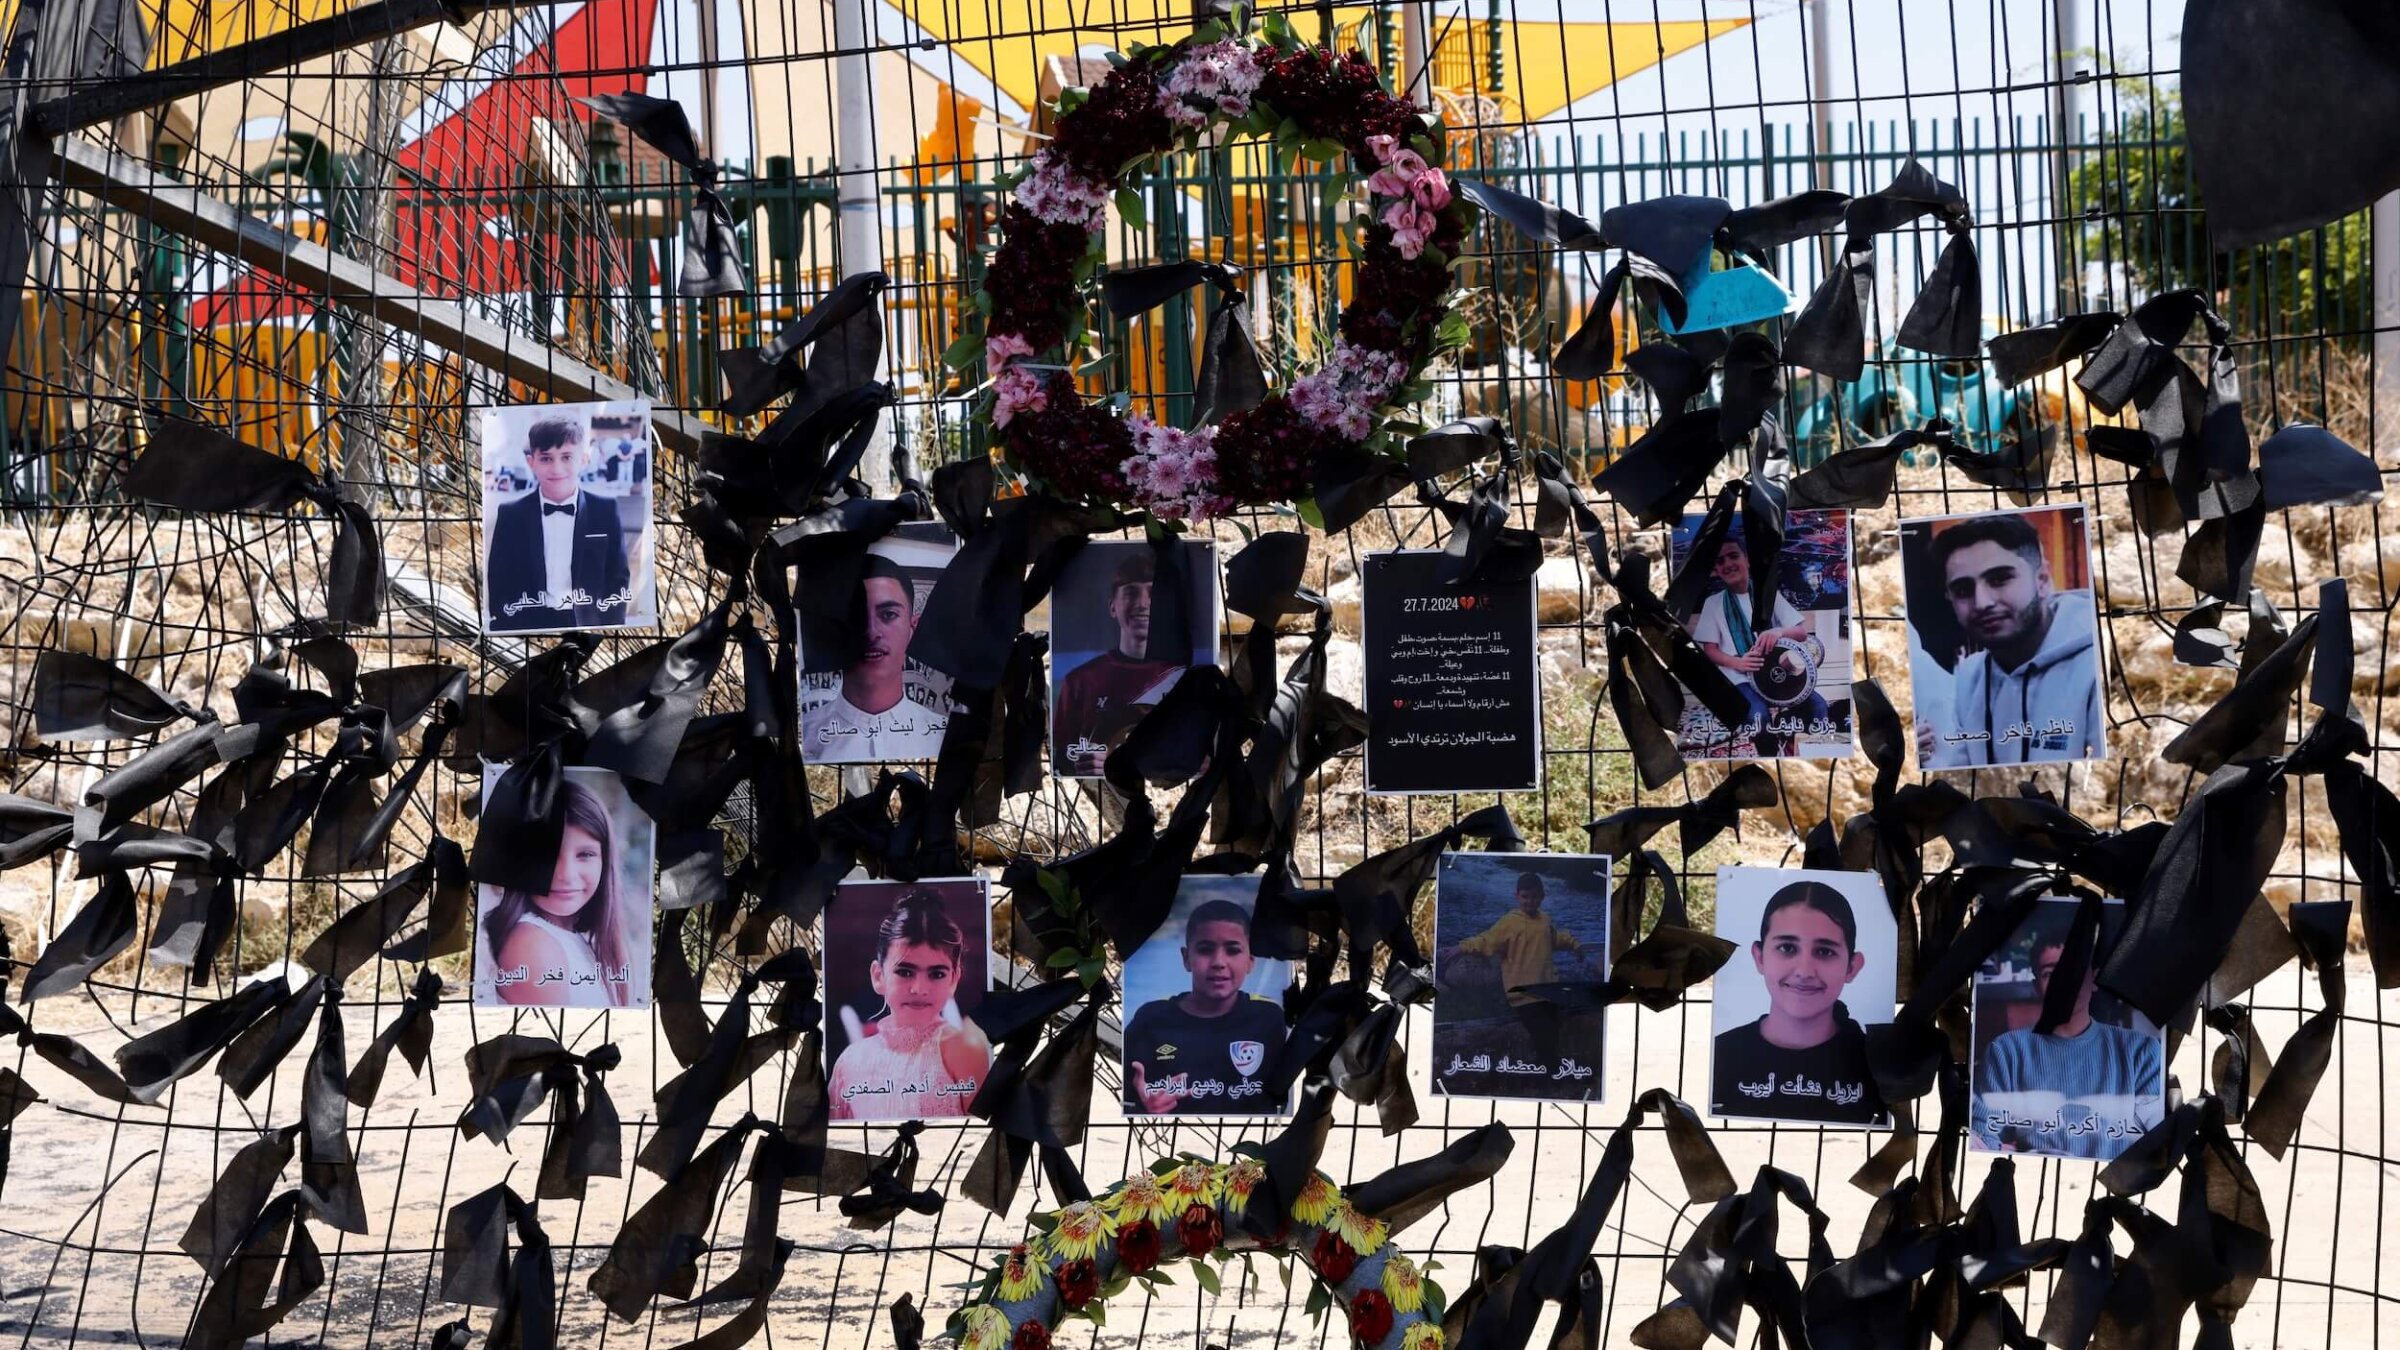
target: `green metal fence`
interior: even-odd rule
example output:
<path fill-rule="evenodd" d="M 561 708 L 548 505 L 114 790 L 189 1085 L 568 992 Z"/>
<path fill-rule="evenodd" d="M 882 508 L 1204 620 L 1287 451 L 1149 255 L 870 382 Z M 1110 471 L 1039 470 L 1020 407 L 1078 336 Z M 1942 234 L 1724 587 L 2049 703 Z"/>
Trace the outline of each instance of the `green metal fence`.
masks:
<path fill-rule="evenodd" d="M 1626 123 L 1606 134 L 1453 126 L 1454 167 L 1597 217 L 1608 205 L 1676 192 L 1722 195 L 1738 206 L 1818 186 L 1862 194 L 1884 184 L 1912 155 L 1963 188 L 1980 221 L 2010 223 L 1977 228 L 1992 327 L 2043 321 L 2063 307 L 2121 309 L 2162 288 L 2209 288 L 2243 340 L 2249 378 L 2272 392 L 2252 404 L 2268 417 L 2339 420 L 2362 384 L 2373 325 L 2367 218 L 2361 215 L 2276 246 L 2227 255 L 2210 251 L 2172 96 L 2141 90 L 2059 142 L 2041 120 L 1853 123 L 1833 128 L 1833 146 L 1812 152 L 1810 127 L 1767 123 L 1659 133 Z M 823 166 L 778 159 L 724 173 L 757 281 L 753 300 L 686 301 L 676 296 L 679 249 L 672 227 L 689 203 L 685 180 L 645 181 L 604 122 L 594 124 L 587 215 L 666 222 L 649 237 L 619 237 L 626 294 L 516 297 L 525 325 L 546 335 L 574 322 L 570 301 L 619 305 L 625 335 L 648 332 L 655 362 L 601 343 L 590 353 L 683 407 L 715 405 L 719 348 L 761 340 L 846 270 L 833 253 L 833 179 Z M 1112 256 L 1130 261 L 1217 255 L 1251 269 L 1255 327 L 1286 376 L 1311 360 L 1337 309 L 1342 288 L 1329 175 L 1278 162 L 1255 146 L 1184 156 L 1136 184 L 1146 220 L 1113 223 Z M 928 458 L 959 452 L 963 402 L 979 376 L 943 371 L 938 357 L 965 318 L 1003 195 L 995 181 L 1013 160 L 985 159 L 944 166 L 890 164 L 881 182 L 899 426 Z M 1487 232 L 1467 279 L 1484 290 L 1475 341 L 1442 411 L 1507 405 L 1530 440 L 1600 456 L 1638 432 L 1648 415 L 1637 388 L 1548 380 L 1544 357 L 1581 319 L 1596 276 Z M 1989 387 L 1977 363 L 1939 363 L 1888 347 L 1877 332 L 1867 377 L 1840 389 L 1802 380 L 1788 394 L 1784 420 L 1799 458 L 1938 413 L 1993 441 L 2022 427 L 2025 395 Z M 1195 365 L 1192 300 L 1180 297 L 1147 318 L 1103 326 L 1096 384 L 1128 390 L 1162 420 L 1187 420 Z M 141 363 L 145 393 L 210 412 L 191 372 L 187 318 L 204 265 L 185 242 L 143 226 L 142 298 L 158 345 Z M 1942 240 L 1933 229 L 1888 240 L 1884 277 L 1923 276 Z M 1786 249 L 1773 268 L 1798 297 L 1812 289 L 1826 259 L 1815 241 Z M 56 438 L 20 412 L 3 431 L 19 465 Z M 522 184 L 410 186 L 414 193 L 508 200 Z M 329 369 L 284 373 L 321 390 L 326 417 L 336 403 Z M 42 484 L 11 474 L 11 495 L 42 497 Z M 1876 311 L 1890 322 L 1905 302 L 1894 293 Z M 257 195 L 291 204 L 291 183 Z"/>

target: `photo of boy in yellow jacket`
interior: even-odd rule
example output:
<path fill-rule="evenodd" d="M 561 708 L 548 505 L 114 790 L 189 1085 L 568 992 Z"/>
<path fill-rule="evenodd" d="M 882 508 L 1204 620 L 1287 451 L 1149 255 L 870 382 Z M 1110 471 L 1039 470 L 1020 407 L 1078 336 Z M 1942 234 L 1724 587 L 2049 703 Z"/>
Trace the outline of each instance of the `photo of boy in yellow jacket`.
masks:
<path fill-rule="evenodd" d="M 1597 1099 L 1597 1025 L 1571 1036 L 1567 1012 L 1526 989 L 1535 985 L 1602 980 L 1606 970 L 1606 863 L 1588 858 L 1544 858 L 1539 871 L 1523 856 L 1461 854 L 1445 859 L 1444 884 L 1450 893 L 1474 886 L 1467 873 L 1513 869 L 1513 905 L 1491 923 L 1477 924 L 1471 935 L 1444 943 L 1441 918 L 1478 920 L 1488 912 L 1460 893 L 1452 915 L 1437 917 L 1436 1080 L 1447 1089 L 1467 1095 L 1532 1096 L 1577 1100 Z M 1571 928 L 1545 909 L 1553 883 L 1542 874 L 1563 864 L 1593 873 L 1597 895 L 1572 895 L 1577 921 Z M 1523 1031 L 1529 1053 L 1507 1054 L 1512 1039 L 1498 1032 L 1508 1024 L 1491 1015 L 1503 1010 Z M 1454 1045 L 1444 1055 L 1444 1022 L 1453 1034 L 1479 1027 L 1471 1056 Z M 1490 877 L 1487 904 L 1498 901 L 1497 887 L 1508 883 L 1504 875 Z"/>

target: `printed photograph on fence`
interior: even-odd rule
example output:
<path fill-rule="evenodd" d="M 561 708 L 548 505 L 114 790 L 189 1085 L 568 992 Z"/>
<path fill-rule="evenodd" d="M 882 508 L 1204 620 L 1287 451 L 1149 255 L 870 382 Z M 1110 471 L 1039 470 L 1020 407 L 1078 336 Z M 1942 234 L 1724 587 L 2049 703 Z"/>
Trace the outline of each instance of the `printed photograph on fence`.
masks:
<path fill-rule="evenodd" d="M 1369 716 L 1364 771 L 1366 791 L 1378 794 L 1529 791 L 1540 787 L 1542 764 L 1542 706 L 1535 588 L 1532 578 L 1465 589 L 1442 580 L 1454 564 L 1441 550 L 1401 550 L 1368 554 L 1361 572 L 1361 629 L 1364 658 L 1363 692 Z"/>
<path fill-rule="evenodd" d="M 935 524 L 882 539 L 868 549 L 845 624 L 802 624 L 800 704 L 803 760 L 811 764 L 835 764 L 932 759 L 937 756 L 952 708 L 950 677 L 909 658 L 908 652 L 927 600 L 957 547 L 945 530 Z"/>
<path fill-rule="evenodd" d="M 1124 1041 L 1123 1106 L 1128 1115 L 1250 1116 L 1286 1114 L 1289 1101 L 1267 1099 L 1264 1075 L 1287 1035 L 1282 1001 L 1294 975 L 1291 962 L 1257 957 L 1249 936 L 1259 887 L 1257 877 L 1185 876 L 1166 922 L 1125 961 L 1123 973 Z"/>
<path fill-rule="evenodd" d="M 538 633 L 651 626 L 657 622 L 654 558 L 652 463 L 648 403 L 630 402 L 489 407 L 481 412 L 482 514 L 485 541 L 484 620 L 488 633 Z"/>
<path fill-rule="evenodd" d="M 2106 755 L 2097 613 L 2092 585 L 2087 510 L 2082 504 L 1902 521 L 1900 543 L 1914 701 L 1914 731 L 1920 767 L 1938 769 L 2099 759 Z"/>
<path fill-rule="evenodd" d="M 989 984 L 988 884 L 978 877 L 906 882 L 850 881 L 839 884 L 824 911 L 821 951 L 826 1009 L 825 1051 L 832 1120 L 888 1121 L 962 1119 L 990 1069 L 992 1047 L 967 1015 L 981 1002 Z"/>
<path fill-rule="evenodd" d="M 1868 1068 L 1866 1026 L 1890 1022 L 1895 1010 L 1897 927 L 1875 873 L 1756 867 L 1724 867 L 1717 874 L 1717 934 L 1742 948 L 1714 976 L 1711 1113 L 1717 1116 L 1865 1126 L 1887 1125 L 1890 1115 Z"/>
<path fill-rule="evenodd" d="M 1218 661 L 1219 589 L 1216 545 L 1209 541 L 1174 541 L 1161 548 L 1144 541 L 1103 541 L 1085 545 L 1062 572 L 1051 596 L 1052 764 L 1059 777 L 1094 778 L 1101 776 L 1108 753 L 1175 684 L 1187 668 Z"/>
<path fill-rule="evenodd" d="M 1541 985 L 1595 983 L 1607 979 L 1609 955 L 1610 860 L 1604 856 L 1457 852 L 1443 854 L 1436 879 L 1433 1074 L 1436 1091 L 1449 1096 L 1595 1102 L 1603 1100 L 1605 1013 L 1567 1009 L 1530 991 Z"/>
<path fill-rule="evenodd" d="M 1760 573 L 1738 519 L 1702 566 L 1708 578 L 1707 591 L 1685 623 L 1693 638 L 1743 695 L 1750 712 L 1744 724 L 1729 729 L 1707 708 L 1688 696 L 1677 745 L 1687 759 L 1838 758 L 1849 754 L 1854 743 L 1851 698 L 1851 547 L 1849 513 L 1840 509 L 1789 512 L 1784 539 L 1773 562 L 1769 592 L 1762 605 L 1752 591 Z M 1704 516 L 1692 513 L 1670 533 L 1671 575 L 1685 567 Z"/>
<path fill-rule="evenodd" d="M 1972 1086 L 1970 1139 L 1976 1150 L 2111 1160 L 2165 1120 L 2163 1032 L 2140 1013 L 2097 985 L 2098 960 L 2086 961 L 2064 1020 L 2044 1031 L 2039 1023 L 2069 947 L 2080 902 L 2067 897 L 2038 901 L 2032 916 L 1981 965 L 1974 980 L 1971 1061 Z M 2103 905 L 2095 951 L 2105 952 L 2125 922 L 2124 905 L 2112 898 Z"/>
<path fill-rule="evenodd" d="M 479 1007 L 647 1008 L 651 1000 L 655 824 L 632 800 L 616 772 L 572 766 L 563 771 L 564 828 L 548 891 L 525 892 L 487 884 L 478 886 L 474 1002 Z M 485 801 L 496 787 L 503 767 L 488 763 L 482 780 Z"/>

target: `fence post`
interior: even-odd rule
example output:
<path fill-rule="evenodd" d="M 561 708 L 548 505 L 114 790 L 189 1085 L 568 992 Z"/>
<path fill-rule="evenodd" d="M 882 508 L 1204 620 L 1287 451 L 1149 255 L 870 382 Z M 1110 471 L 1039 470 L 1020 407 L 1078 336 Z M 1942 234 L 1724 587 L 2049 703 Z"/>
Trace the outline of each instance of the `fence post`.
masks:
<path fill-rule="evenodd" d="M 2400 375 L 2400 191 L 2380 198 L 2372 208 L 2372 242 L 2374 399 L 2371 405 L 2373 448 L 2400 447 Z"/>
<path fill-rule="evenodd" d="M 834 44 L 840 54 L 835 61 L 835 103 L 837 258 L 844 276 L 883 270 L 883 242 L 879 178 L 880 160 L 876 152 L 868 10 L 869 0 L 834 0 Z M 888 424 L 880 417 L 859 464 L 862 478 L 875 493 L 889 492 L 893 485 Z M 886 378 L 891 343 L 887 340 L 877 362 L 876 378 Z"/>
<path fill-rule="evenodd" d="M 2052 74 L 2055 80 L 2050 120 L 2052 188 L 2052 213 L 2055 219 L 2056 314 L 2062 315 L 2080 311 L 2082 288 L 2074 257 L 2077 226 L 2072 198 L 2073 152 L 2081 111 L 2072 60 L 2084 45 L 2080 32 L 2080 0 L 2055 0 Z"/>

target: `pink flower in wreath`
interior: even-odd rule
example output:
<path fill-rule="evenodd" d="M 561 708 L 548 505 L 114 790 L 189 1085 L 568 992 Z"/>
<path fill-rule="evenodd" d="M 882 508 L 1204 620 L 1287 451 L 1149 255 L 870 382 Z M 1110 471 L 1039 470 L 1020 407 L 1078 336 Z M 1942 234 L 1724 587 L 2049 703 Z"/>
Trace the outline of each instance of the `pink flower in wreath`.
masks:
<path fill-rule="evenodd" d="M 1031 171 L 1016 187 L 1017 202 L 1047 223 L 1079 226 L 1090 232 L 1103 225 L 1110 194 L 1107 184 L 1086 179 L 1072 168 L 1064 158 L 1046 150 L 1035 156 Z"/>
<path fill-rule="evenodd" d="M 1206 127 L 1213 116 L 1236 120 L 1249 114 L 1252 97 L 1266 73 L 1255 53 L 1242 43 L 1228 40 L 1188 49 L 1160 88 L 1160 110 L 1177 126 L 1196 131 Z"/>
<path fill-rule="evenodd" d="M 992 423 L 995 428 L 1004 428 L 1019 413 L 1038 413 L 1048 408 L 1048 384 L 1042 372 L 1012 365 L 999 373 L 994 380 L 994 401 Z"/>
<path fill-rule="evenodd" d="M 1418 179 L 1432 170 L 1418 152 L 1403 147 L 1392 151 L 1383 167 L 1369 177 L 1367 184 L 1369 191 L 1377 195 L 1396 197 L 1409 195 Z"/>
<path fill-rule="evenodd" d="M 1391 229 L 1394 246 L 1405 259 L 1414 260 L 1421 255 L 1437 224 L 1432 214 L 1411 198 L 1403 196 L 1391 202 L 1384 211 L 1382 222 Z"/>
<path fill-rule="evenodd" d="M 984 353 L 988 368 L 996 374 L 1006 369 L 1012 362 L 1033 355 L 1035 350 L 1030 340 L 1021 334 L 1010 332 L 992 334 L 986 341 Z"/>
<path fill-rule="evenodd" d="M 1409 194 L 1419 207 L 1427 211 L 1437 211 L 1450 204 L 1451 192 L 1446 177 L 1439 169 L 1428 168 L 1413 179 L 1409 185 Z"/>

